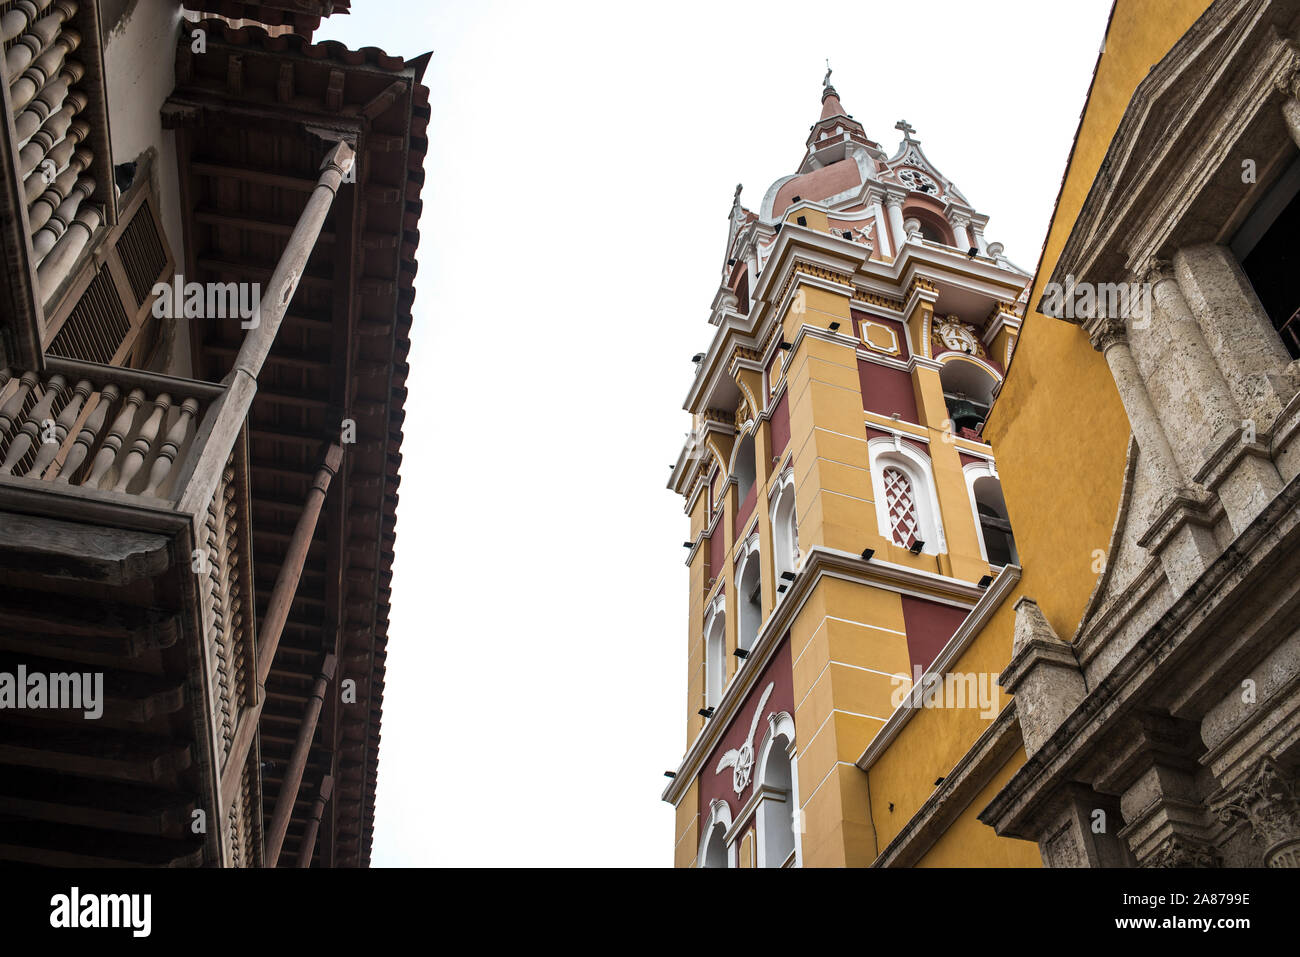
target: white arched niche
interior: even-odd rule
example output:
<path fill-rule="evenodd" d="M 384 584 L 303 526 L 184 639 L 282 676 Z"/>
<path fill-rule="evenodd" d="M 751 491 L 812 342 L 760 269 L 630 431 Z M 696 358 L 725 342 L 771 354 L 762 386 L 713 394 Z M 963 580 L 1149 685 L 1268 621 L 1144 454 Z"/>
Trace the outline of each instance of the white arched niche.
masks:
<path fill-rule="evenodd" d="M 707 609 L 704 627 L 705 655 L 705 706 L 709 708 L 716 707 L 719 703 L 726 683 L 725 591 L 720 591 Z"/>
<path fill-rule="evenodd" d="M 798 569 L 799 548 L 795 502 L 795 492 L 792 468 L 787 468 L 778 479 L 770 511 L 773 534 L 773 558 L 776 587 L 775 603 L 779 603 L 789 591 L 789 582 L 782 579 L 783 573 L 796 573 Z"/>
<path fill-rule="evenodd" d="M 768 715 L 768 729 L 758 753 L 755 778 L 757 866 L 771 868 L 799 866 L 801 850 L 797 823 L 800 818 L 798 808 L 797 763 L 795 759 L 795 723 L 787 712 Z"/>
<path fill-rule="evenodd" d="M 745 650 L 752 648 L 762 623 L 761 571 L 759 539 L 757 530 L 745 543 L 737 560 L 735 576 L 737 607 L 737 639 L 738 647 Z"/>
<path fill-rule="evenodd" d="M 1019 558 L 1009 520 L 1009 515 L 996 469 L 992 462 L 982 461 L 965 465 L 963 471 L 971 507 L 975 520 L 978 533 L 977 538 L 982 558 L 992 566 L 997 567 L 1019 563 Z"/>
<path fill-rule="evenodd" d="M 732 816 L 730 808 L 725 800 L 715 799 L 711 804 L 709 816 L 702 830 L 697 857 L 697 866 L 701 868 L 719 868 L 736 867 L 736 847 L 726 843 L 726 835 L 732 825 Z"/>

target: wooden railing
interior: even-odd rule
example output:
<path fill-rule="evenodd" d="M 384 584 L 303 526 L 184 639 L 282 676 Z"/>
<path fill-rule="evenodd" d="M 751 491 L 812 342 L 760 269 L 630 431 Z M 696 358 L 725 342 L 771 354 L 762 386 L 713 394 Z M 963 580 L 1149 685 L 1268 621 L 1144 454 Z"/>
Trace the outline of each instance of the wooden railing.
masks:
<path fill-rule="evenodd" d="M 177 466 L 192 450 L 200 419 L 223 391 L 218 385 L 73 360 L 50 358 L 44 373 L 0 369 L 0 476 L 23 478 L 64 486 L 139 495 L 151 499 L 178 501 Z"/>

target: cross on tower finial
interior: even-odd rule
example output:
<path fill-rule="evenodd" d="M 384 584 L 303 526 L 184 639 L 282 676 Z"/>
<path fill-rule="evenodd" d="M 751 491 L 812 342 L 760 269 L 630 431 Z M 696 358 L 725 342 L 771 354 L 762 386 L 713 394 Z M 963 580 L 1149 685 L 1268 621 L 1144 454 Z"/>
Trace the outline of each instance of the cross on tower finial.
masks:
<path fill-rule="evenodd" d="M 894 128 L 903 132 L 905 140 L 911 141 L 912 137 L 912 134 L 916 132 L 915 128 L 909 124 L 904 120 L 901 119 L 896 123 Z"/>
<path fill-rule="evenodd" d="M 829 64 L 829 60 L 827 57 L 826 62 L 827 68 L 825 76 L 823 80 L 823 87 L 827 89 L 830 85 L 830 79 L 832 71 Z"/>
<path fill-rule="evenodd" d="M 744 185 L 738 183 L 735 188 L 735 191 L 733 197 L 733 206 L 739 205 L 740 196 Z"/>

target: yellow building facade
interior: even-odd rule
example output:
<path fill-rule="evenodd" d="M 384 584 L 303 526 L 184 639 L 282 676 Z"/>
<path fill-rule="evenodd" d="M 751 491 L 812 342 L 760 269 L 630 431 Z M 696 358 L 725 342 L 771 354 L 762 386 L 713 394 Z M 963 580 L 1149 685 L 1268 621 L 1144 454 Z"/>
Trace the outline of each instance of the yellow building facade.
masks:
<path fill-rule="evenodd" d="M 1300 428 L 1292 286 L 1267 258 L 1288 224 L 1300 180 L 1296 59 L 1300 4 L 1262 0 L 1117 0 L 1033 280 L 982 234 L 987 220 L 924 155 L 910 125 L 889 156 L 846 114 L 829 82 L 799 171 L 774 183 L 754 211 L 733 202 L 725 266 L 711 321 L 718 329 L 685 402 L 695 425 L 669 482 L 690 514 L 686 753 L 662 796 L 676 807 L 676 866 L 1290 866 L 1300 859 L 1300 732 L 1289 717 L 1300 679 L 1286 662 L 1300 636 L 1271 624 L 1224 648 L 1232 600 L 1281 601 L 1276 540 L 1300 494 L 1291 440 Z M 1237 683 L 1267 689 L 1268 706 L 1240 709 Z M 1102 291 L 1076 315 L 1060 311 L 1077 285 Z M 1107 285 L 1133 291 L 1133 303 L 1103 305 Z M 1194 135 L 1195 122 L 1220 131 L 1210 143 Z"/>

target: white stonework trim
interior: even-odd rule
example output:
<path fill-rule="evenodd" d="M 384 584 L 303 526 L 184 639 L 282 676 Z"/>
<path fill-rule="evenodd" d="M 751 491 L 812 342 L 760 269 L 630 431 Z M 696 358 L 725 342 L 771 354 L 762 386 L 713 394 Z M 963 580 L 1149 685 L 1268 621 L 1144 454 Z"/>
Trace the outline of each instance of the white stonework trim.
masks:
<path fill-rule="evenodd" d="M 896 432 L 892 438 L 873 438 L 868 443 L 873 492 L 877 503 L 887 503 L 882 474 L 886 467 L 897 468 L 907 476 L 912 485 L 918 522 L 916 537 L 924 542 L 922 554 L 945 554 L 947 550 L 942 518 L 929 457 L 902 441 L 901 433 Z M 878 530 L 886 542 L 893 542 L 887 507 L 876 508 Z"/>
<path fill-rule="evenodd" d="M 989 477 L 1001 482 L 992 458 L 980 463 L 970 463 L 963 466 L 963 474 L 968 495 L 971 511 L 974 518 L 977 535 L 977 540 L 981 557 L 986 563 L 989 561 L 978 509 L 978 505 L 974 490 L 974 485 L 977 479 Z"/>
<path fill-rule="evenodd" d="M 1021 576 L 1021 567 L 1009 564 L 999 573 L 938 655 L 925 674 L 944 675 L 970 644 L 1007 597 Z M 859 758 L 856 765 L 867 771 L 885 751 L 918 709 L 906 706 L 905 700 L 889 717 Z"/>
<path fill-rule="evenodd" d="M 737 868 L 737 846 L 725 838 L 725 833 L 730 831 L 732 826 L 732 815 L 728 803 L 722 799 L 715 799 L 711 802 L 710 814 L 706 825 L 702 829 L 697 851 L 695 866 L 701 869 L 704 865 L 705 851 L 709 840 L 716 825 L 721 823 L 724 828 L 724 840 L 726 844 L 727 868 Z"/>

